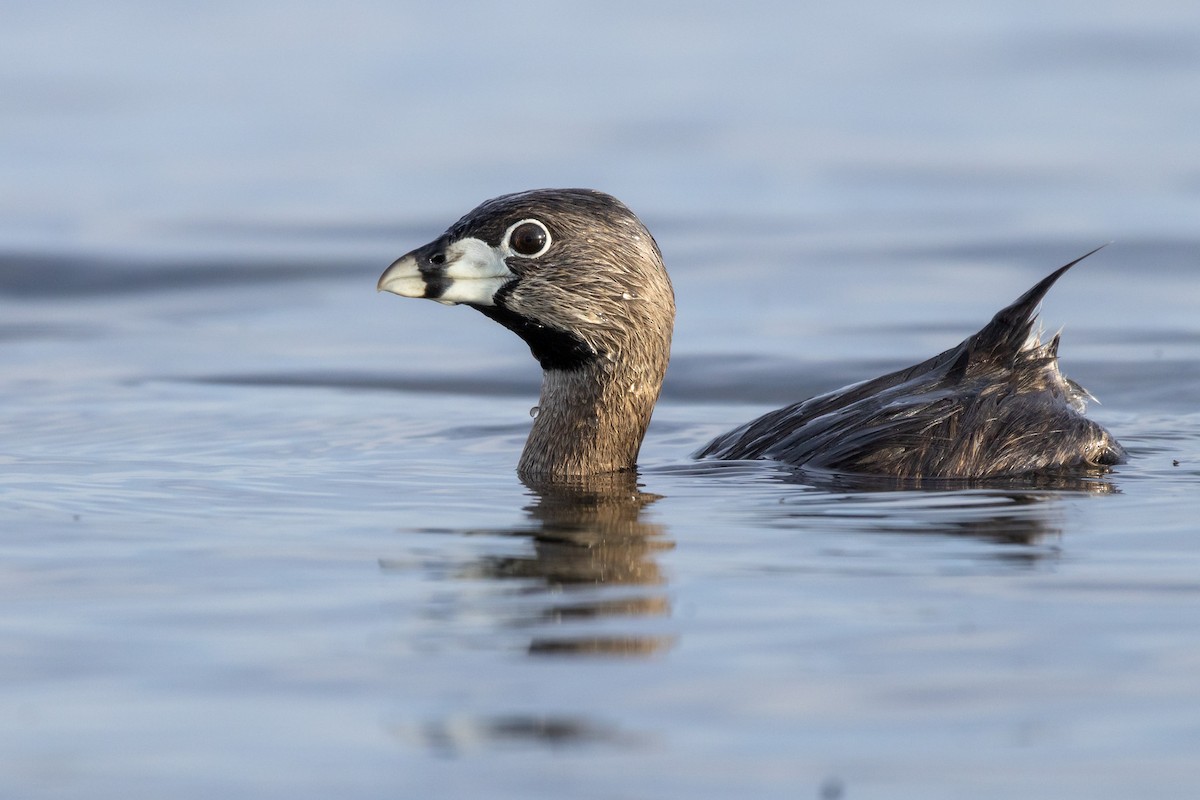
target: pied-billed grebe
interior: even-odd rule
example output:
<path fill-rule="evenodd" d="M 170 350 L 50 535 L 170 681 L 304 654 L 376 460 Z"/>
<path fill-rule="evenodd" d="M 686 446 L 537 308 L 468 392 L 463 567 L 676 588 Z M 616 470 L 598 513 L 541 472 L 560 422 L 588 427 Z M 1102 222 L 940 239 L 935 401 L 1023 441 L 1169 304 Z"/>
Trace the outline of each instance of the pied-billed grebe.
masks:
<path fill-rule="evenodd" d="M 469 305 L 521 336 L 544 369 L 540 406 L 517 469 L 522 476 L 541 480 L 633 469 L 667 367 L 675 308 L 672 288 L 655 240 L 636 216 L 615 198 L 592 190 L 566 189 L 513 193 L 482 203 L 432 242 L 399 258 L 379 278 L 378 289 L 405 296 Z M 1086 391 L 1060 374 L 1057 363 L 1058 335 L 1043 345 L 1034 331 L 1036 307 L 1051 285 L 1080 258 L 1049 275 L 962 343 L 914 366 L 771 412 L 709 443 L 696 456 L 723 459 L 771 459 L 794 465 L 898 477 L 980 479 L 1102 468 L 1124 460 L 1124 450 L 1105 429 L 1083 416 Z"/>

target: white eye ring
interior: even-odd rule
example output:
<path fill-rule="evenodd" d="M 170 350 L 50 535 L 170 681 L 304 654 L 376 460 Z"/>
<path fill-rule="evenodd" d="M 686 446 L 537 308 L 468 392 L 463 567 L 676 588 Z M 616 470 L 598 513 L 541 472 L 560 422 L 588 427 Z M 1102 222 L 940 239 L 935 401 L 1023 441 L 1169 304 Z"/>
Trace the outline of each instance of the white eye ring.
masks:
<path fill-rule="evenodd" d="M 537 258 L 544 254 L 552 246 L 552 238 L 547 228 L 540 220 L 529 218 L 514 223 L 508 227 L 502 240 L 502 245 L 506 252 L 506 256 L 515 256 L 525 258 Z M 515 248 L 512 239 L 514 233 L 523 226 L 534 226 L 541 235 L 543 242 L 538 250 L 527 252 Z"/>

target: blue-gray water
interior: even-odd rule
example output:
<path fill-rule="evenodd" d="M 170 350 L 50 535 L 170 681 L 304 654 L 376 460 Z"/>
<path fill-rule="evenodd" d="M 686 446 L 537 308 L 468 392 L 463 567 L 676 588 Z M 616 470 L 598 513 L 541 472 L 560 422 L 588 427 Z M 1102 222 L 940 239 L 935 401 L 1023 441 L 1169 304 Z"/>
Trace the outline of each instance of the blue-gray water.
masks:
<path fill-rule="evenodd" d="M 357 3 L 317 6 L 261 1 L 237 4 L 8 4 L 0 34 L 0 790 L 2 798 L 420 797 L 573 798 L 1064 798 L 1193 797 L 1200 786 L 1200 147 L 1200 8 L 1193 4 L 746 4 Z M 513 470 L 537 396 L 538 372 L 522 343 L 477 313 L 373 293 L 379 271 L 483 199 L 539 185 L 589 185 L 620 195 L 654 230 L 673 276 L 680 310 L 668 383 L 643 450 L 640 492 L 568 496 L 523 487 Z M 1075 487 L 900 491 L 799 479 L 768 465 L 696 465 L 687 456 L 710 437 L 772 407 L 925 357 L 958 341 L 1053 267 L 1112 240 L 1056 286 L 1043 311 L 1047 330 L 1063 328 L 1063 369 L 1101 398 L 1090 411 L 1128 446 L 1132 459 L 1105 480 Z"/>

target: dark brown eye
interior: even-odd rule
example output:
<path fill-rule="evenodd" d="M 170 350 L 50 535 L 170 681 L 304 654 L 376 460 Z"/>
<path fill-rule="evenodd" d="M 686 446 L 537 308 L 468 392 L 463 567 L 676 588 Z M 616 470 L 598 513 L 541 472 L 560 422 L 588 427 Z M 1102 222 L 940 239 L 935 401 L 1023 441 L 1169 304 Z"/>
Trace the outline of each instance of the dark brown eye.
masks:
<path fill-rule="evenodd" d="M 512 230 L 509 236 L 509 246 L 514 253 L 524 256 L 531 257 L 542 255 L 548 248 L 550 243 L 550 235 L 542 223 L 532 220 L 519 222 Z"/>

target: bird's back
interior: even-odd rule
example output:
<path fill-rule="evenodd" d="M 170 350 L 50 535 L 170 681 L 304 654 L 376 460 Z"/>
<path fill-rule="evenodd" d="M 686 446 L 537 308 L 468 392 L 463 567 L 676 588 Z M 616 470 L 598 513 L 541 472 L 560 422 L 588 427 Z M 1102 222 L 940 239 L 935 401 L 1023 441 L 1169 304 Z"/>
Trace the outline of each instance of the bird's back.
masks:
<path fill-rule="evenodd" d="M 765 459 L 832 470 L 904 477 L 975 479 L 1106 467 L 1124 460 L 1124 450 L 1106 430 L 1083 415 L 1086 391 L 1060 374 L 1057 360 L 1058 336 L 1043 345 L 1034 332 L 1037 305 L 1056 280 L 1082 258 L 1061 267 L 997 314 L 984 328 L 955 347 L 914 366 L 773 411 L 711 442 L 697 456 L 725 459 Z"/>

